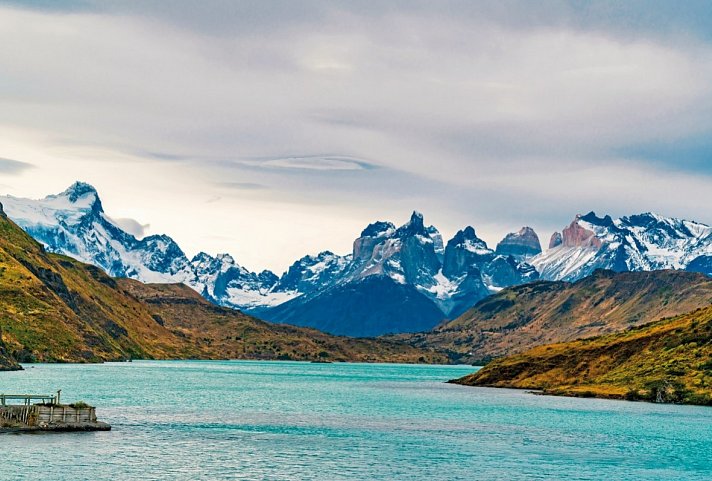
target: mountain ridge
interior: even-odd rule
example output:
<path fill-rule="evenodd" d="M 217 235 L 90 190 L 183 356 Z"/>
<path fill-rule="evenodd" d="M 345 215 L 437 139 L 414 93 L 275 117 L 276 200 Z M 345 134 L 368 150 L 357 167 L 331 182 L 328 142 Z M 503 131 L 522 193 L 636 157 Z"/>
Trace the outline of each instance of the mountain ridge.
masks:
<path fill-rule="evenodd" d="M 446 243 L 436 227 L 426 225 L 422 214 L 414 210 L 408 222 L 399 227 L 387 220 L 370 223 L 354 241 L 352 252 L 344 256 L 327 251 L 297 259 L 280 277 L 271 271 L 250 272 L 228 254 L 211 255 L 201 252 L 189 259 L 174 240 L 165 235 L 154 235 L 139 239 L 121 229 L 105 213 L 97 191 L 89 184 L 77 182 L 64 192 L 36 201 L 5 196 L 8 214 L 51 252 L 61 253 L 98 266 L 111 275 L 136 279 L 144 282 L 185 283 L 212 302 L 251 313 L 267 320 L 288 320 L 300 325 L 329 325 L 339 333 L 357 335 L 363 328 L 342 318 L 326 319 L 326 307 L 346 291 L 369 287 L 362 281 L 371 276 L 384 276 L 399 284 L 411 286 L 417 293 L 406 294 L 404 289 L 390 289 L 398 297 L 364 313 L 367 325 L 379 317 L 377 309 L 388 310 L 403 303 L 405 299 L 416 299 L 419 306 L 435 303 L 440 313 L 427 308 L 429 325 L 434 326 L 444 319 L 454 319 L 480 300 L 506 287 L 528 283 L 538 279 L 576 281 L 601 268 L 617 271 L 643 271 L 674 268 L 712 275 L 712 228 L 700 223 L 645 213 L 615 219 L 590 213 L 578 216 L 559 233 L 552 235 L 548 249 L 543 252 L 538 234 L 529 226 L 506 235 L 492 250 L 471 225 L 461 229 Z M 369 334 L 386 334 L 397 324 L 399 330 L 416 331 L 424 326 L 419 320 L 411 325 L 398 321 Z M 417 320 L 423 316 L 406 306 L 401 317 Z"/>

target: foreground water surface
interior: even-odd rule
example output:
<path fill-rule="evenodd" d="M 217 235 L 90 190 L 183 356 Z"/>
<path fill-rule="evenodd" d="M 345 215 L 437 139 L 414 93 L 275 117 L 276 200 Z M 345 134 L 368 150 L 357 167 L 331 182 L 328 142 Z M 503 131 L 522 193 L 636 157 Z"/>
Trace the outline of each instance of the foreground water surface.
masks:
<path fill-rule="evenodd" d="M 443 383 L 474 370 L 466 366 L 422 366 L 375 364 L 315 364 L 288 362 L 141 362 L 94 365 L 30 365 L 24 372 L 0 373 L 0 393 L 47 393 L 62 388 L 64 401 L 82 400 L 98 406 L 99 418 L 113 425 L 112 432 L 58 434 L 0 435 L 0 480 L 9 480 L 325 480 L 564 480 L 712 480 L 712 408 L 537 396 L 520 391 L 463 387 Z"/>

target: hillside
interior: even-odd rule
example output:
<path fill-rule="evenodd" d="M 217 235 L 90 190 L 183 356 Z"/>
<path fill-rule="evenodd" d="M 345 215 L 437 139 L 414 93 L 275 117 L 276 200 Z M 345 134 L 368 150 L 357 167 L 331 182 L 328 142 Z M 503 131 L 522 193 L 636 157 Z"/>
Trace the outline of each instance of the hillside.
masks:
<path fill-rule="evenodd" d="M 452 382 L 467 385 L 539 389 L 548 394 L 611 398 L 712 405 L 712 306 L 685 314 L 631 329 L 624 332 L 566 343 L 540 346 L 526 352 L 494 361 L 476 373 Z"/>
<path fill-rule="evenodd" d="M 230 310 L 217 308 L 204 301 L 192 291 L 180 286 L 162 287 L 186 292 L 176 303 L 186 313 L 190 311 L 194 323 L 192 329 L 180 324 L 182 318 L 162 311 L 169 325 L 157 313 L 157 305 L 144 302 L 136 294 L 139 289 L 123 290 L 126 284 L 109 277 L 100 269 L 61 255 L 47 253 L 44 248 L 4 215 L 0 209 L 0 330 L 6 350 L 15 360 L 22 362 L 92 362 L 138 358 L 148 359 L 250 357 L 269 359 L 281 358 L 285 352 L 296 359 L 329 358 L 344 360 L 393 360 L 416 363 L 421 358 L 436 362 L 438 358 L 408 346 L 397 346 L 390 342 L 369 341 L 357 342 L 329 336 L 304 329 L 273 326 Z M 217 340 L 237 336 L 245 338 L 242 351 L 224 348 Z M 189 310 L 187 299 L 199 300 L 200 309 Z M 251 329 L 260 333 L 255 339 L 243 333 Z M 262 343 L 258 348 L 249 346 L 253 339 Z M 7 361 L 7 368 L 16 366 Z"/>
<path fill-rule="evenodd" d="M 143 305 L 117 288 L 116 282 L 97 267 L 86 265 L 64 256 L 46 253 L 44 249 L 4 215 L 0 215 L 0 327 L 6 347 L 18 361 L 78 362 L 87 361 L 120 360 L 128 357 L 141 358 L 196 357 L 200 352 L 155 322 Z"/>
<path fill-rule="evenodd" d="M 14 360 L 10 355 L 2 339 L 2 332 L 0 328 L 0 371 L 20 370 L 21 368 Z"/>
<path fill-rule="evenodd" d="M 597 270 L 593 275 L 573 283 L 558 281 L 541 281 L 505 289 L 479 302 L 459 318 L 441 325 L 429 332 L 396 337 L 419 347 L 433 348 L 448 352 L 452 359 L 461 362 L 473 363 L 521 352 L 538 345 L 562 342 L 620 331 L 632 326 L 644 324 L 660 318 L 673 316 L 712 304 L 712 279 L 702 274 L 680 271 L 664 271 L 615 273 L 611 271 Z"/>
<path fill-rule="evenodd" d="M 355 339 L 328 335 L 317 330 L 261 321 L 235 310 L 214 305 L 207 301 L 192 289 L 182 284 L 145 284 L 131 279 L 119 279 L 119 285 L 128 292 L 145 303 L 157 321 L 176 335 L 190 339 L 204 351 L 213 356 L 236 359 L 330 360 L 335 361 L 429 363 L 443 363 L 447 361 L 446 357 L 438 353 L 428 352 L 400 343 L 370 339 Z"/>

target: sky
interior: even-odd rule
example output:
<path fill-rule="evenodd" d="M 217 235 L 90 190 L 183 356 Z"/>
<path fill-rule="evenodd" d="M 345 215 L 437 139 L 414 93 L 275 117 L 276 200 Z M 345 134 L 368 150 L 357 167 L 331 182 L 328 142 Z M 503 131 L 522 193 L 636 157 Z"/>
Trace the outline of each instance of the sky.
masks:
<path fill-rule="evenodd" d="M 403 224 L 416 209 L 447 238 L 469 224 L 491 245 L 526 224 L 535 228 L 543 243 L 580 213 L 621 215 L 650 211 L 712 224 L 712 3 L 660 1 L 341 1 L 271 0 L 157 1 L 0 1 L 0 193 L 35 198 L 62 191 L 77 179 L 97 187 L 107 214 L 137 235 L 168 233 L 188 254 L 230 252 L 241 264 L 253 270 L 268 268 L 281 272 L 298 257 L 328 249 L 345 255 L 364 226 L 379 219 Z"/>

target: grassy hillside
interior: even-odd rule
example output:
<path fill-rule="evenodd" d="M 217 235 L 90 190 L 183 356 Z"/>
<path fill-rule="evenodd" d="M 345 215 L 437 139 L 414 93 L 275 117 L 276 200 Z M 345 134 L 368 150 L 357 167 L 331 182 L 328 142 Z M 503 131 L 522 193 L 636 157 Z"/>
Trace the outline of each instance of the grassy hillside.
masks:
<path fill-rule="evenodd" d="M 0 329 L 0 371 L 20 370 L 21 368 L 10 355 L 2 339 L 2 332 Z"/>
<path fill-rule="evenodd" d="M 199 351 L 155 322 L 144 305 L 117 288 L 116 282 L 97 268 L 83 264 L 67 257 L 46 253 L 42 247 L 5 216 L 0 214 L 0 331 L 8 349 L 18 361 L 77 362 L 127 359 L 127 357 L 144 358 L 188 357 L 199 355 Z"/>
<path fill-rule="evenodd" d="M 630 329 L 624 332 L 571 342 L 537 347 L 524 353 L 500 359 L 489 364 L 480 371 L 453 382 L 468 385 L 539 389 L 550 394 L 596 397 L 712 405 L 712 306 L 681 315 Z"/>
<path fill-rule="evenodd" d="M 201 350 L 215 357 L 238 359 L 274 359 L 377 362 L 399 362 L 412 363 L 416 362 L 443 363 L 447 361 L 446 356 L 433 352 L 414 348 L 405 344 L 371 339 L 355 339 L 329 335 L 313 329 L 264 322 L 234 310 L 213 305 L 185 285 L 173 285 L 143 284 L 135 280 L 121 279 L 118 284 L 133 296 L 145 303 L 156 320 L 178 336 L 192 340 Z"/>
<path fill-rule="evenodd" d="M 627 272 L 596 271 L 593 275 L 574 283 L 542 281 L 505 289 L 481 301 L 457 319 L 443 324 L 430 332 L 397 337 L 419 347 L 434 348 L 449 353 L 452 359 L 462 362 L 474 363 L 524 351 L 539 345 L 570 341 L 619 331 L 666 317 L 677 315 L 712 304 L 712 279 L 701 274 L 681 271 Z"/>

